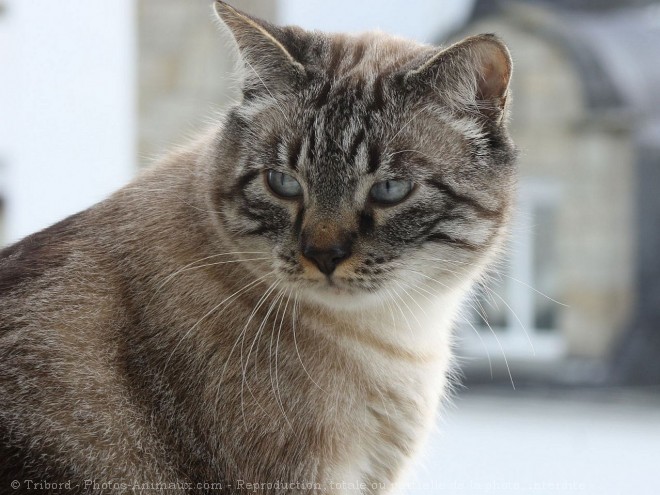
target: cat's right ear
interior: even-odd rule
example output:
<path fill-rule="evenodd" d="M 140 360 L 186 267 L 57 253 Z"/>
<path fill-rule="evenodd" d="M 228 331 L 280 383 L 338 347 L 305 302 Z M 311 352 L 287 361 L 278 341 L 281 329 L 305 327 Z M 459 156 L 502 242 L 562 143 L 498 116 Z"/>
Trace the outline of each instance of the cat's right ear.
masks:
<path fill-rule="evenodd" d="M 479 114 L 498 125 L 506 115 L 506 111 L 512 67 L 511 57 L 505 44 L 495 35 L 483 34 L 470 37 L 445 49 L 441 50 L 405 74 L 404 78 L 410 85 L 432 93 L 441 98 L 451 107 L 459 111 L 466 111 Z"/>
<path fill-rule="evenodd" d="M 305 77 L 305 69 L 303 65 L 293 54 L 298 52 L 305 32 L 292 28 L 278 27 L 244 13 L 222 1 L 216 0 L 214 6 L 216 13 L 224 26 L 235 40 L 244 70 L 244 94 L 256 94 L 263 93 L 273 95 L 289 89 Z"/>

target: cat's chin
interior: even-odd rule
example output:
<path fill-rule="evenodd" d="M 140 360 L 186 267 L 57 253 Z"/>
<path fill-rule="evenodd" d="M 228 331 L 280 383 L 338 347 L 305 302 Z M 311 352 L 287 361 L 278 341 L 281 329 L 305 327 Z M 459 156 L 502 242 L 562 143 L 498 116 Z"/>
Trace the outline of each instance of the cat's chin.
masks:
<path fill-rule="evenodd" d="M 320 284 L 320 283 L 300 288 L 299 293 L 301 297 L 312 303 L 337 310 L 345 310 L 352 311 L 362 309 L 382 303 L 382 294 L 378 291 L 371 291 L 339 284 Z"/>

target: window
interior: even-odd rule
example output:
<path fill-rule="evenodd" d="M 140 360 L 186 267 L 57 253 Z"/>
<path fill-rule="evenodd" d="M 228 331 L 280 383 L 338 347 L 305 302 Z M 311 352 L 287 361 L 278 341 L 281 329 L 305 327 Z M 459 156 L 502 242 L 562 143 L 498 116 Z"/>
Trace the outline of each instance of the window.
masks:
<path fill-rule="evenodd" d="M 556 184 L 546 181 L 527 180 L 522 182 L 519 193 L 518 206 L 507 251 L 509 255 L 491 277 L 484 287 L 478 288 L 463 310 L 464 319 L 459 324 L 459 334 L 461 338 L 461 354 L 470 357 L 482 357 L 486 355 L 495 360 L 514 359 L 558 359 L 564 354 L 564 347 L 559 328 L 560 315 L 563 305 L 557 301 L 559 282 L 557 278 L 558 248 L 558 217 L 559 189 Z"/>

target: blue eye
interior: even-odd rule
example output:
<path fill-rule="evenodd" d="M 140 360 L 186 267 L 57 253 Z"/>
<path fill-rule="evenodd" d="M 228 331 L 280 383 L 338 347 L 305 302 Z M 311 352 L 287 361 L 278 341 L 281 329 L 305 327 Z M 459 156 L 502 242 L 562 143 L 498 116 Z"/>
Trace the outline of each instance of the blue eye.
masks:
<path fill-rule="evenodd" d="M 302 188 L 299 182 L 290 175 L 277 171 L 271 169 L 267 171 L 267 182 L 272 191 L 279 196 L 287 198 L 294 198 L 302 195 Z"/>
<path fill-rule="evenodd" d="M 401 180 L 386 180 L 373 185 L 369 193 L 370 197 L 374 202 L 386 205 L 390 205 L 398 203 L 403 200 L 409 195 L 413 188 L 413 184 L 411 181 Z"/>

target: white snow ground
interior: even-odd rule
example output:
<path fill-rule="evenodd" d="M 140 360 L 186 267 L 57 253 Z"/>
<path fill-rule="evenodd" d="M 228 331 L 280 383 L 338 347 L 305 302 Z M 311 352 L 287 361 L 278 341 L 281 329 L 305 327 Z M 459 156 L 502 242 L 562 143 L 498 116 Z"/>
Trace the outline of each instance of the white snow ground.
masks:
<path fill-rule="evenodd" d="M 660 388 L 643 391 L 632 392 L 620 390 L 545 393 L 511 392 L 497 394 L 465 391 L 459 394 L 444 412 L 426 449 L 398 493 L 407 495 L 420 494 L 548 494 L 569 493 L 601 495 L 660 495 Z"/>

